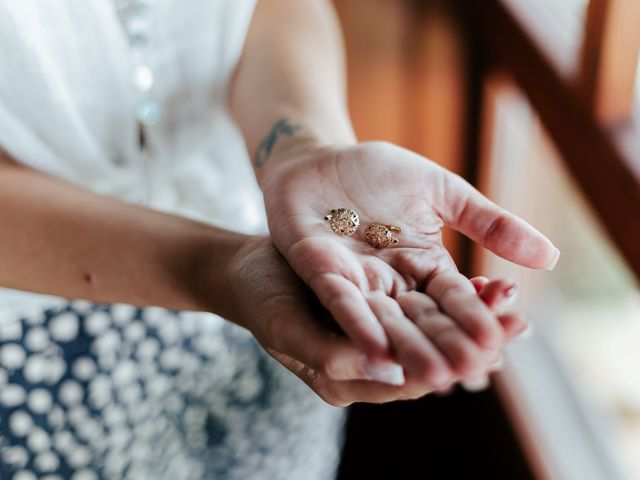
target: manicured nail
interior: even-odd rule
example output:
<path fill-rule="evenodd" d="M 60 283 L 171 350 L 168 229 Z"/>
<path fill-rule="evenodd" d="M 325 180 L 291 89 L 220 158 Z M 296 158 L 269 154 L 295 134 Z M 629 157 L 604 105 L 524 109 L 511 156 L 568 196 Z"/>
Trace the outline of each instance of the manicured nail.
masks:
<path fill-rule="evenodd" d="M 533 324 L 529 323 L 526 329 L 516 336 L 516 338 L 521 339 L 526 339 L 530 338 L 532 334 L 534 329 Z"/>
<path fill-rule="evenodd" d="M 518 285 L 514 284 L 503 290 L 504 300 L 499 303 L 499 308 L 503 309 L 513 304 L 517 296 L 518 290 Z"/>
<path fill-rule="evenodd" d="M 555 250 L 554 256 L 552 260 L 546 268 L 546 270 L 550 271 L 554 269 L 559 259 L 560 255 L 560 251 L 556 248 L 554 246 Z"/>
<path fill-rule="evenodd" d="M 440 396 L 446 396 L 452 393 L 454 389 L 454 386 L 450 386 L 443 389 L 436 390 L 434 393 L 435 395 Z"/>
<path fill-rule="evenodd" d="M 493 372 L 501 370 L 504 365 L 504 357 L 501 353 L 497 360 L 493 362 L 490 366 L 490 371 L 494 371 Z"/>
<path fill-rule="evenodd" d="M 512 285 L 508 287 L 504 290 L 504 294 L 506 298 L 511 298 L 515 296 L 518 290 L 518 286 L 515 284 Z"/>
<path fill-rule="evenodd" d="M 443 382 L 435 382 L 432 386 L 432 387 L 435 392 L 448 391 L 451 387 L 451 381 L 447 381 Z"/>
<path fill-rule="evenodd" d="M 438 391 L 446 389 L 450 387 L 452 383 L 452 377 L 450 373 L 443 373 L 434 376 L 432 380 L 432 387 Z"/>
<path fill-rule="evenodd" d="M 469 392 L 478 392 L 484 390 L 489 387 L 490 382 L 487 376 L 481 378 L 462 382 L 462 387 Z"/>
<path fill-rule="evenodd" d="M 365 373 L 370 380 L 372 380 L 393 385 L 404 385 L 405 380 L 402 366 L 394 362 L 382 361 L 373 361 L 366 359 L 365 360 L 363 367 Z"/>

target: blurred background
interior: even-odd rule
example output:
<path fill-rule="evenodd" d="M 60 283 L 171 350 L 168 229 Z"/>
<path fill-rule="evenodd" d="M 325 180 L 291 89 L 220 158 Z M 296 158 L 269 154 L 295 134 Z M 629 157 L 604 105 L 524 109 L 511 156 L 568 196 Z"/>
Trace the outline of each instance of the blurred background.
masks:
<path fill-rule="evenodd" d="M 508 276 L 521 284 L 516 306 L 526 311 L 535 327 L 529 337 L 511 345 L 504 370 L 493 377 L 491 390 L 479 393 L 456 391 L 445 397 L 431 396 L 418 401 L 379 406 L 357 406 L 352 409 L 340 478 L 455 478 L 599 480 L 640 479 L 640 252 L 640 76 L 637 71 L 640 48 L 640 0 L 485 0 L 481 2 L 420 0 L 334 0 L 343 24 L 347 48 L 351 113 L 360 140 L 385 139 L 410 148 L 463 175 L 499 204 L 524 217 L 551 238 L 563 253 L 554 272 L 535 272 L 516 267 L 474 247 L 449 231 L 445 239 L 462 271 L 470 275 Z"/>

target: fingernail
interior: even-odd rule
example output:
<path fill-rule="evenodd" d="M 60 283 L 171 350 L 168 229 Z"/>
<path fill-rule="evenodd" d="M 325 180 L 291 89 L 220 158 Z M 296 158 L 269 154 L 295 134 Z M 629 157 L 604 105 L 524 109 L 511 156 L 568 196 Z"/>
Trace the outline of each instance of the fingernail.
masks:
<path fill-rule="evenodd" d="M 497 308 L 503 309 L 513 304 L 514 303 L 518 293 L 518 285 L 514 284 L 510 286 L 503 290 L 504 300 L 498 304 Z"/>
<path fill-rule="evenodd" d="M 504 290 L 504 294 L 506 298 L 511 298 L 515 296 L 518 290 L 518 286 L 515 284 L 512 285 L 508 287 Z"/>
<path fill-rule="evenodd" d="M 393 385 L 404 385 L 405 380 L 402 366 L 394 362 L 382 361 L 372 361 L 366 358 L 363 367 L 365 374 L 369 379 Z"/>
<path fill-rule="evenodd" d="M 550 271 L 553 270 L 557 263 L 559 259 L 560 255 L 560 251 L 556 248 L 554 246 L 555 250 L 554 256 L 552 260 L 546 268 L 546 270 Z"/>
<path fill-rule="evenodd" d="M 463 388 L 469 392 L 478 392 L 484 390 L 489 387 L 490 382 L 488 377 L 483 377 L 481 378 L 462 382 L 461 384 Z"/>
<path fill-rule="evenodd" d="M 444 374 L 436 376 L 433 380 L 432 383 L 433 388 L 438 391 L 446 389 L 450 387 L 452 383 L 451 374 Z"/>
<path fill-rule="evenodd" d="M 504 365 L 504 357 L 501 353 L 497 360 L 493 362 L 490 366 L 490 371 L 497 371 L 501 370 Z"/>
<path fill-rule="evenodd" d="M 526 329 L 516 336 L 516 338 L 521 339 L 526 339 L 530 338 L 532 334 L 534 329 L 533 324 L 529 323 Z"/>
<path fill-rule="evenodd" d="M 452 393 L 454 389 L 454 387 L 452 386 L 450 386 L 443 389 L 436 390 L 434 393 L 435 395 L 440 396 L 446 396 Z"/>

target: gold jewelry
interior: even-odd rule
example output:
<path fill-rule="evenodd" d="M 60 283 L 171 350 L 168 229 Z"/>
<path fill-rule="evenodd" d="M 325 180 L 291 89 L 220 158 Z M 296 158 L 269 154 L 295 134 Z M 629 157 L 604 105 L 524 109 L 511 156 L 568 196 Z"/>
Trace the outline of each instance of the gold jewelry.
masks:
<path fill-rule="evenodd" d="M 399 240 L 392 235 L 392 232 L 397 233 L 401 233 L 401 228 L 393 225 L 384 225 L 375 223 L 368 226 L 364 234 L 364 238 L 369 244 L 375 248 L 381 249 L 389 247 L 390 245 L 399 243 Z"/>
<path fill-rule="evenodd" d="M 340 208 L 336 209 L 332 209 L 330 213 L 324 217 L 324 220 L 330 222 L 331 229 L 337 234 L 343 236 L 350 236 L 355 233 L 359 225 L 360 221 L 358 213 L 352 209 L 344 208 Z"/>

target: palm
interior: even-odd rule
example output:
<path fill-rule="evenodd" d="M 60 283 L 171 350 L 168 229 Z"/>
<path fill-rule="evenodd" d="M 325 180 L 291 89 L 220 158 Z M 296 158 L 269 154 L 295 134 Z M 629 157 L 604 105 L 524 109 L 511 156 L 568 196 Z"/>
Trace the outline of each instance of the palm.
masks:
<path fill-rule="evenodd" d="M 384 343 L 384 335 L 368 306 L 369 293 L 382 291 L 390 297 L 424 286 L 428 278 L 456 268 L 441 241 L 441 227 L 446 224 L 453 226 L 507 258 L 535 267 L 544 266 L 548 256 L 548 241 L 523 222 L 501 210 L 474 191 L 461 179 L 431 162 L 408 151 L 384 144 L 372 143 L 340 150 L 318 150 L 301 161 L 280 165 L 265 183 L 265 197 L 273 241 L 295 271 L 314 291 L 350 337 L 367 347 Z M 360 214 L 361 226 L 352 237 L 337 236 L 322 219 L 333 208 L 350 207 Z M 398 244 L 385 249 L 374 249 L 363 239 L 363 230 L 371 223 L 393 224 L 401 228 Z"/>

